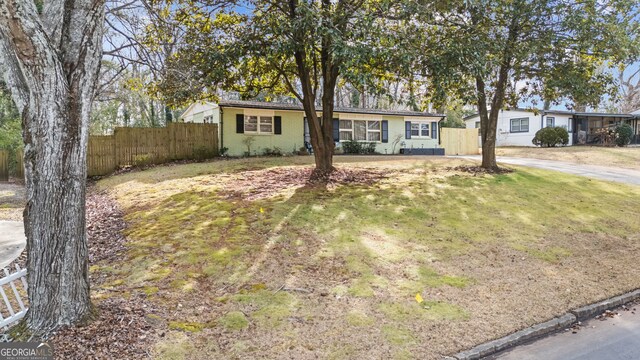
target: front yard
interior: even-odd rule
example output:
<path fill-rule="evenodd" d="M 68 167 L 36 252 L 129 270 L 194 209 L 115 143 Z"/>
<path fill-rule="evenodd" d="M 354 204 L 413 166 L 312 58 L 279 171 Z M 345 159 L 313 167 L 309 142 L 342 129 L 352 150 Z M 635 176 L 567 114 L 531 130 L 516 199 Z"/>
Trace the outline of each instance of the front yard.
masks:
<path fill-rule="evenodd" d="M 109 298 L 145 296 L 151 305 L 147 317 L 157 329 L 150 356 L 161 359 L 251 358 L 340 359 L 367 358 L 438 358 L 564 313 L 569 309 L 640 287 L 640 268 L 636 267 L 640 241 L 640 189 L 546 171 L 518 168 L 509 174 L 487 175 L 463 171 L 464 160 L 387 157 L 337 157 L 340 181 L 327 189 L 303 186 L 312 159 L 306 157 L 222 161 L 162 167 L 106 178 L 96 186 L 116 199 L 126 214 L 128 244 L 123 258 L 101 262 L 90 266 L 96 303 Z M 425 300 L 420 304 L 416 299 L 417 293 Z"/>
<path fill-rule="evenodd" d="M 568 147 L 546 148 L 522 147 L 502 147 L 496 149 L 496 156 L 502 156 L 532 158 L 547 160 L 554 160 L 587 165 L 609 166 L 640 170 L 640 147 L 627 147 L 623 148 L 617 147 L 570 146 Z"/>

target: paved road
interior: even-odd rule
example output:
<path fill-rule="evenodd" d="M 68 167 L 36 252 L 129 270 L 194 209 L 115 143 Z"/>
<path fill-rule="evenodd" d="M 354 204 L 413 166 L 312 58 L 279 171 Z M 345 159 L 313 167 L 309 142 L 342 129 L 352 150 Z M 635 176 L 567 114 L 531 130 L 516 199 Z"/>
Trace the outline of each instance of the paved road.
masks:
<path fill-rule="evenodd" d="M 497 157 L 498 163 L 524 166 L 556 171 L 598 179 L 623 183 L 634 185 L 640 185 L 640 171 L 628 169 L 600 166 L 576 164 L 557 161 L 526 158 L 506 157 Z M 476 160 L 481 160 L 481 156 L 458 156 L 458 158 L 462 158 Z"/>
<path fill-rule="evenodd" d="M 26 239 L 24 233 L 23 223 L 14 221 L 0 221 L 0 268 L 1 268 L 7 265 L 21 254 L 26 244 Z"/>
<path fill-rule="evenodd" d="M 633 314 L 629 311 L 622 311 L 620 317 L 610 318 L 604 321 L 594 319 L 587 321 L 575 335 L 570 331 L 556 334 L 539 340 L 531 344 L 518 347 L 504 353 L 489 357 L 489 359 L 504 360 L 602 360 L 635 360 L 640 359 L 640 313 Z M 636 310 L 640 310 L 639 305 Z"/>

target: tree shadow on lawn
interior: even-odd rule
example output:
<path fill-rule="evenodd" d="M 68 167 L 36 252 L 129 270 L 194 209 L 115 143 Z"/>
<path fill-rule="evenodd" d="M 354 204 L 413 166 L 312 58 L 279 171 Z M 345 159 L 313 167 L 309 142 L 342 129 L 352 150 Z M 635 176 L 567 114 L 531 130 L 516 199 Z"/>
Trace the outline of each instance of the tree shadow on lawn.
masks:
<path fill-rule="evenodd" d="M 159 343 L 155 350 L 158 357 L 247 357 L 346 358 L 363 356 L 398 357 L 418 353 L 434 358 L 551 317 L 583 299 L 570 297 L 579 289 L 592 299 L 596 293 L 613 292 L 630 285 L 620 284 L 578 289 L 572 280 L 605 275 L 618 260 L 626 261 L 639 244 L 621 238 L 639 230 L 637 225 L 621 229 L 618 234 L 607 235 L 585 215 L 594 214 L 612 226 L 630 225 L 629 219 L 617 219 L 610 214 L 612 200 L 620 204 L 634 203 L 607 184 L 590 184 L 579 178 L 560 176 L 550 179 L 544 171 L 520 171 L 506 175 L 478 176 L 451 174 L 444 177 L 425 171 L 364 185 L 343 186 L 330 190 L 302 185 L 291 192 L 250 200 L 240 193 L 188 191 L 172 196 L 152 208 L 128 214 L 130 246 L 129 260 L 121 264 L 118 277 L 125 277 L 129 291 L 144 291 L 161 310 L 159 314 L 175 339 Z M 602 256 L 594 269 L 581 269 L 579 264 L 603 247 L 616 249 L 611 256 Z M 563 201 L 594 201 L 587 210 L 577 206 L 566 207 Z M 419 292 L 426 301 L 418 303 L 414 297 Z M 560 226 L 567 219 L 571 224 L 569 230 Z M 556 219 L 555 211 L 564 215 L 562 220 Z M 571 236 L 577 231 L 587 239 Z"/>

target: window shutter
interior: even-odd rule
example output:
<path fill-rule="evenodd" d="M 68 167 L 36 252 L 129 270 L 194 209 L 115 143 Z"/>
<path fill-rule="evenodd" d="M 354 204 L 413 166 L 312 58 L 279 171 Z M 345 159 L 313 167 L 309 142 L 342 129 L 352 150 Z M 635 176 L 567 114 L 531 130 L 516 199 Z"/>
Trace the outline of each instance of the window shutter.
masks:
<path fill-rule="evenodd" d="M 334 142 L 338 142 L 340 141 L 339 126 L 339 119 L 334 118 L 333 121 L 333 129 L 332 134 L 333 132 L 333 138 Z"/>
<path fill-rule="evenodd" d="M 236 133 L 244 133 L 244 114 L 236 114 Z"/>
<path fill-rule="evenodd" d="M 274 119 L 274 134 L 279 135 L 283 134 L 282 133 L 282 127 L 281 120 L 281 116 L 275 116 Z"/>
<path fill-rule="evenodd" d="M 381 138 L 382 143 L 388 143 L 388 122 L 387 120 L 383 120 L 382 123 L 382 134 L 381 132 L 382 140 Z"/>
<path fill-rule="evenodd" d="M 437 139 L 438 133 L 438 124 L 437 122 L 433 122 L 432 125 L 432 139 Z"/>
<path fill-rule="evenodd" d="M 405 121 L 405 138 L 407 139 L 411 139 L 411 122 L 409 121 Z"/>

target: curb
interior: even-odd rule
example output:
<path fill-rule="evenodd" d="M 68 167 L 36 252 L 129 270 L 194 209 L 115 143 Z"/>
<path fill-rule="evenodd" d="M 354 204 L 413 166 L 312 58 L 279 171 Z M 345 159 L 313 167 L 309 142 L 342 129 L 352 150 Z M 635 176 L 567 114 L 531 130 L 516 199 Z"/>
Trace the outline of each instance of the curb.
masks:
<path fill-rule="evenodd" d="M 550 320 L 521 330 L 504 337 L 481 344 L 470 349 L 445 358 L 452 360 L 477 360 L 497 353 L 507 349 L 541 337 L 571 326 L 577 322 L 585 320 L 603 312 L 620 306 L 637 299 L 640 298 L 640 289 L 634 291 L 599 302 L 572 310 L 562 316 L 554 318 Z"/>

